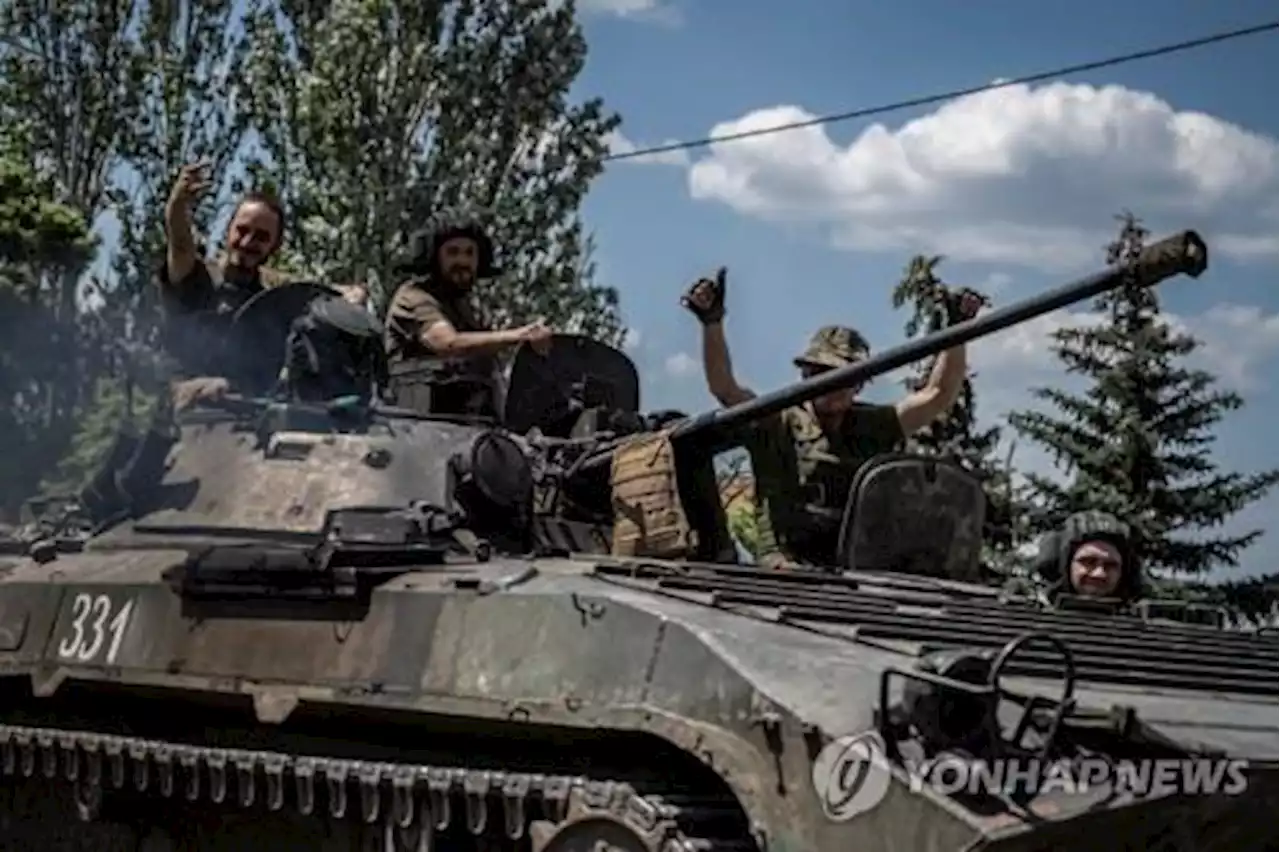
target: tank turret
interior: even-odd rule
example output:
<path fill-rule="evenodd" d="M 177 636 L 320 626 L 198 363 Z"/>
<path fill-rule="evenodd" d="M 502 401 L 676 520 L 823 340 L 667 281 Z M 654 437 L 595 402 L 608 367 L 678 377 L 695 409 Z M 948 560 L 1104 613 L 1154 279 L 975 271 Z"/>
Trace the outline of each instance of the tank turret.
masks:
<path fill-rule="evenodd" d="M 643 409 L 634 365 L 618 350 L 579 337 L 557 337 L 548 356 L 517 353 L 501 418 L 424 414 L 383 404 L 375 325 L 337 304 L 331 289 L 311 284 L 276 287 L 237 315 L 233 393 L 162 413 L 148 430 L 123 436 L 75 509 L 94 524 L 88 539 L 0 561 L 0 849 L 242 849 L 749 852 L 800 850 L 1162 848 L 1176 840 L 1197 848 L 1257 848 L 1273 841 L 1276 818 L 1277 640 L 1134 612 L 1049 611 L 964 580 L 979 490 L 960 470 L 906 456 L 882 460 L 854 486 L 839 563 L 829 571 L 775 572 L 728 564 L 709 460 L 735 426 L 1118 286 L 1141 286 L 1206 269 L 1205 244 L 1188 232 L 1153 246 L 1134 267 L 1106 272 L 733 408 L 691 416 Z M 1179 782 L 1194 759 L 1215 760 L 1196 791 Z M 1013 760 L 1018 784 L 1001 781 Z"/>

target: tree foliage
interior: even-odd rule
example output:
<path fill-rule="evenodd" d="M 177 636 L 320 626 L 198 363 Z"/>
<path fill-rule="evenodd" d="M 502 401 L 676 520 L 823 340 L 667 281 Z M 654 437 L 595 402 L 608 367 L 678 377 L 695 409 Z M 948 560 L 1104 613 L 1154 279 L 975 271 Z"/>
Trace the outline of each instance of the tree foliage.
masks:
<path fill-rule="evenodd" d="M 294 220 L 291 254 L 315 271 L 366 282 L 383 305 L 397 282 L 391 268 L 407 231 L 421 226 L 444 207 L 476 211 L 498 243 L 506 276 L 479 290 L 484 309 L 500 324 L 522 323 L 541 316 L 557 326 L 617 342 L 620 334 L 615 291 L 594 285 L 588 247 L 577 211 L 607 149 L 605 136 L 619 124 L 598 99 L 572 104 L 568 93 L 585 60 L 586 45 L 570 2 L 416 3 L 403 0 L 338 0 L 322 5 L 282 0 L 257 7 L 247 22 L 253 48 L 246 72 L 250 80 L 248 105 L 260 135 L 263 161 L 255 170 L 259 181 L 269 178 L 285 198 Z"/>
<path fill-rule="evenodd" d="M 55 200 L 53 186 L 37 176 L 30 163 L 24 161 L 20 147 L 15 145 L 0 154 L 0 260 L 6 277 L 7 295 L 29 298 L 37 297 L 38 277 L 42 274 L 67 268 L 78 271 L 91 256 L 96 242 L 79 211 Z"/>
<path fill-rule="evenodd" d="M 153 342 L 156 314 L 148 277 L 163 242 L 161 207 L 178 164 L 203 157 L 225 170 L 231 165 L 245 128 L 233 105 L 243 38 L 234 33 L 231 0 L 194 0 L 134 2 L 72 0 L 55 4 L 24 0 L 6 0 L 0 7 L 6 38 L 0 45 L 0 112 L 7 126 L 23 129 L 22 152 L 46 192 L 27 196 L 59 203 L 91 225 L 113 217 L 120 230 L 104 275 L 84 276 L 84 264 L 42 265 L 40 292 L 28 304 L 33 317 L 24 329 L 42 328 L 34 317 L 49 326 L 25 353 L 30 361 L 52 364 L 35 381 L 45 402 L 45 452 L 24 458 L 24 484 L 53 469 L 56 459 L 81 459 L 47 481 L 65 483 L 109 445 L 120 423 L 102 412 L 116 411 L 126 417 L 137 399 L 130 374 L 130 349 Z M 200 211 L 205 222 L 212 210 Z"/>
<path fill-rule="evenodd" d="M 91 256 L 96 242 L 80 212 L 55 200 L 53 182 L 39 178 L 31 164 L 22 159 L 22 143 L 9 139 L 0 158 L 0 384 L 0 434 L 6 437 L 6 451 L 0 459 L 0 508 L 12 513 L 25 497 L 32 494 L 41 472 L 31 459 L 57 457 L 62 433 L 50 428 L 58 412 L 52 391 L 62 377 L 64 366 L 55 356 L 58 342 L 72 338 L 75 332 L 49 308 L 64 275 L 78 271 Z"/>
<path fill-rule="evenodd" d="M 606 136 L 619 122 L 597 99 L 578 103 L 569 94 L 587 51 L 570 3 L 455 0 L 426 4 L 373 0 L 300 3 L 296 0 L 125 0 L 0 1 L 0 102 L 2 203 L 0 300 L 4 300 L 0 428 L 28 450 L 9 454 L 0 487 L 0 504 L 29 496 L 43 477 L 47 486 L 74 488 L 109 444 L 121 419 L 140 414 L 154 388 L 135 386 L 134 356 L 154 346 L 157 314 L 150 276 L 163 244 L 162 208 L 179 165 L 205 159 L 221 183 L 196 211 L 196 226 L 214 255 L 233 194 L 250 182 L 283 196 L 293 237 L 273 266 L 296 273 L 323 272 L 368 282 L 383 301 L 394 281 L 389 269 L 405 232 L 445 205 L 466 205 L 482 212 L 499 244 L 509 275 L 480 289 L 491 314 L 502 324 L 544 316 L 551 325 L 618 342 L 617 294 L 594 284 L 593 250 L 576 213 L 591 179 L 600 172 Z M 96 248 L 88 229 L 110 219 L 119 227 L 104 256 L 85 274 Z"/>
<path fill-rule="evenodd" d="M 1012 545 L 1013 510 L 1009 479 L 1009 464 L 1002 464 L 996 452 L 1002 431 L 997 427 L 983 428 L 978 425 L 975 385 L 976 372 L 969 370 L 956 403 L 946 416 L 910 437 L 907 445 L 912 452 L 952 459 L 981 478 L 988 499 L 986 541 L 990 556 L 1006 553 Z M 959 291 L 938 277 L 937 268 L 943 257 L 919 255 L 912 258 L 892 293 L 892 305 L 898 309 L 907 308 L 910 312 L 903 331 L 908 339 L 930 334 L 945 328 L 950 323 L 950 307 L 959 296 Z M 926 382 L 933 364 L 926 362 L 914 366 L 903 382 L 909 392 L 918 391 Z M 972 291 L 986 302 L 986 295 Z"/>
<path fill-rule="evenodd" d="M 1238 554 L 1261 536 L 1261 530 L 1230 537 L 1215 531 L 1227 518 L 1264 495 L 1276 484 L 1276 470 L 1247 475 L 1221 472 L 1211 457 L 1212 429 L 1228 413 L 1244 405 L 1240 395 L 1217 388 L 1214 376 L 1183 363 L 1200 345 L 1193 337 L 1172 328 L 1162 317 L 1156 293 L 1151 287 L 1126 286 L 1097 300 L 1095 308 L 1104 318 L 1090 327 L 1059 329 L 1053 336 L 1054 350 L 1070 374 L 1084 378 L 1089 386 L 1078 396 L 1056 388 L 1039 388 L 1034 395 L 1057 412 L 1025 411 L 1009 417 L 1019 434 L 1049 450 L 1071 478 L 1064 484 L 1035 474 L 1028 477 L 1036 507 L 1033 522 L 1038 532 L 1053 528 L 1074 511 L 1093 509 L 1111 512 L 1134 527 L 1137 552 L 1144 565 L 1197 576 L 1217 567 L 1234 565 Z M 1138 252 L 1147 232 L 1126 213 L 1120 238 L 1109 249 L 1110 263 L 1126 262 Z"/>

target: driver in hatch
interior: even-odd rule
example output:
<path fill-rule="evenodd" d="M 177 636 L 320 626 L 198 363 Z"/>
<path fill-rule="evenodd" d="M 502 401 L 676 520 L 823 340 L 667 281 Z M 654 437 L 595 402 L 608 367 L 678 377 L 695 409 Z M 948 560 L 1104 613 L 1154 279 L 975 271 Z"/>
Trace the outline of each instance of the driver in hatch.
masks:
<path fill-rule="evenodd" d="M 749 452 L 756 481 L 755 517 L 758 533 L 760 564 L 773 568 L 792 567 L 796 562 L 834 566 L 839 528 L 848 494 L 858 468 L 873 456 L 898 450 L 906 438 L 944 416 L 959 396 L 966 374 L 964 347 L 959 346 L 941 353 L 923 387 L 890 406 L 857 401 L 858 390 L 837 390 L 810 402 L 742 427 L 737 436 Z M 726 279 L 723 267 L 714 279 L 699 279 L 687 292 L 681 303 L 701 321 L 704 370 L 709 389 L 722 406 L 733 406 L 755 397 L 734 378 L 723 326 Z M 863 337 L 850 327 L 826 326 L 815 332 L 807 349 L 793 361 L 804 379 L 866 359 L 870 349 Z M 968 289 L 950 295 L 947 309 L 953 323 L 974 317 L 982 304 L 981 296 Z"/>
<path fill-rule="evenodd" d="M 1060 529 L 1047 534 L 1041 539 L 1035 565 L 1037 573 L 1049 584 L 1048 592 L 1051 597 L 1062 594 L 1130 601 L 1141 597 L 1142 575 L 1133 553 L 1129 526 L 1108 513 L 1088 511 L 1071 515 Z"/>
<path fill-rule="evenodd" d="M 498 353 L 527 341 L 540 355 L 547 352 L 554 332 L 540 321 L 514 329 L 492 330 L 470 299 L 477 279 L 494 277 L 501 273 L 494 265 L 494 247 L 489 237 L 476 222 L 448 218 L 438 221 L 434 229 L 419 231 L 412 236 L 407 259 L 396 267 L 398 273 L 409 276 L 397 289 L 388 308 L 384 339 L 392 393 L 397 405 L 426 413 L 497 415 Z M 431 376 L 425 396 L 419 396 L 411 374 L 420 373 L 424 367 Z"/>

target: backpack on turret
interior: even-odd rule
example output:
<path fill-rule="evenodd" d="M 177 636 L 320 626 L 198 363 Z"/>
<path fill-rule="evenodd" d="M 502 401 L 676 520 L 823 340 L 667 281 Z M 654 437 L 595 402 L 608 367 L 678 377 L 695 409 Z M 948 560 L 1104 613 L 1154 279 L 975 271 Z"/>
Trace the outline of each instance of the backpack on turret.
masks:
<path fill-rule="evenodd" d="M 374 318 L 365 310 L 339 297 L 316 298 L 291 325 L 286 349 L 285 382 L 292 397 L 300 401 L 326 403 L 343 397 L 357 397 L 363 402 L 369 402 L 386 378 L 386 363 L 382 345 L 381 330 Z"/>

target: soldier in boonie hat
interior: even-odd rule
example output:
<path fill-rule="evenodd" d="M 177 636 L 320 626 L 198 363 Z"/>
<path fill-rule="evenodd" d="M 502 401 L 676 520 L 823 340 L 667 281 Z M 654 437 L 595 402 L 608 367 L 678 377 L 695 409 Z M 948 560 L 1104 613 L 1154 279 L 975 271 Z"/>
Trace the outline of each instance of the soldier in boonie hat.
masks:
<path fill-rule="evenodd" d="M 832 369 L 838 369 L 866 359 L 870 353 L 870 348 L 864 337 L 852 328 L 846 326 L 828 325 L 820 328 L 813 334 L 805 350 L 792 360 L 806 379 Z M 818 412 L 843 412 L 862 389 L 862 384 L 848 390 L 838 390 L 814 400 L 813 408 Z"/>
<path fill-rule="evenodd" d="M 806 377 L 822 373 L 830 369 L 837 369 L 865 360 L 870 354 L 870 347 L 865 338 L 856 330 L 848 326 L 828 325 L 820 328 L 812 335 L 804 351 L 792 361 Z"/>
<path fill-rule="evenodd" d="M 855 330 L 849 327 L 832 325 L 820 328 L 812 337 L 804 352 L 794 359 L 794 364 L 803 369 L 809 367 L 822 369 L 843 367 L 864 359 L 869 355 L 869 347 L 865 339 Z"/>
<path fill-rule="evenodd" d="M 782 411 L 779 416 L 745 426 L 741 441 L 751 454 L 756 481 L 755 521 L 759 537 L 757 560 L 778 567 L 797 562 L 834 566 L 841 513 L 856 471 L 872 457 L 899 450 L 906 437 L 928 426 L 952 408 L 967 373 L 962 346 L 942 354 L 922 387 L 895 404 L 869 404 L 855 400 L 860 388 L 834 390 L 808 403 Z M 698 318 L 703 328 L 704 368 L 709 389 L 721 404 L 729 407 L 755 397 L 754 392 L 741 386 L 734 377 L 723 327 L 727 281 L 726 269 L 721 268 L 714 277 L 698 279 L 686 292 L 681 303 Z M 870 349 L 864 337 L 848 326 L 828 325 L 817 329 L 804 351 L 792 360 L 806 378 L 867 359 Z M 983 302 L 970 290 L 948 295 L 948 313 L 954 322 L 971 319 Z"/>

